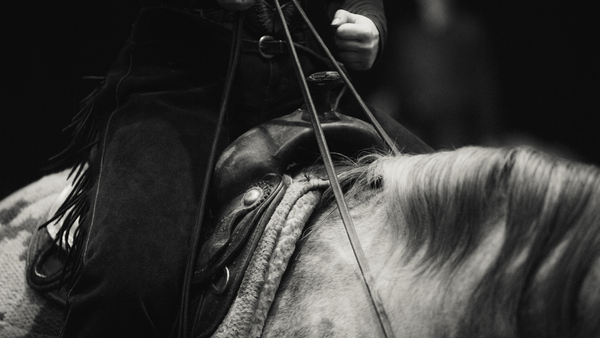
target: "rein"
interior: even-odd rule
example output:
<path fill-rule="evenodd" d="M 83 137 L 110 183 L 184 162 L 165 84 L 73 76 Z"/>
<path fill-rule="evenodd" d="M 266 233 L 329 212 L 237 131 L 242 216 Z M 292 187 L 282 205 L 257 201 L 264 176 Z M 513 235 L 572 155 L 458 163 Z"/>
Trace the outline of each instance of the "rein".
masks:
<path fill-rule="evenodd" d="M 203 183 L 203 187 L 196 217 L 196 223 L 192 235 L 192 242 L 191 253 L 188 259 L 185 274 L 179 320 L 179 336 L 183 338 L 189 337 L 188 312 L 194 268 L 200 240 L 200 233 L 202 228 L 206 206 L 207 197 L 209 193 L 213 170 L 216 162 L 219 139 L 230 99 L 231 92 L 240 55 L 241 45 L 241 33 L 244 17 L 242 12 L 236 12 L 236 17 L 233 30 L 234 32 L 230 54 L 229 62 L 223 95 L 221 99 L 218 122 L 217 123 L 209 156 L 208 164 Z"/>
<path fill-rule="evenodd" d="M 274 0 L 284 30 L 290 51 L 293 57 L 296 72 L 310 116 L 320 152 L 337 203 L 346 232 L 366 286 L 372 303 L 375 309 L 381 326 L 386 337 L 394 337 L 393 331 L 379 295 L 374 288 L 374 280 L 357 234 L 341 189 L 325 137 L 319 121 L 318 115 L 313 101 L 288 27 L 279 0 Z M 308 18 L 296 0 L 291 0 L 301 15 L 315 37 L 326 52 L 328 57 L 359 102 L 361 106 L 370 119 L 379 134 L 393 152 L 397 154 L 398 150 L 374 117 L 360 97 L 343 70 L 334 58 L 310 22 Z"/>

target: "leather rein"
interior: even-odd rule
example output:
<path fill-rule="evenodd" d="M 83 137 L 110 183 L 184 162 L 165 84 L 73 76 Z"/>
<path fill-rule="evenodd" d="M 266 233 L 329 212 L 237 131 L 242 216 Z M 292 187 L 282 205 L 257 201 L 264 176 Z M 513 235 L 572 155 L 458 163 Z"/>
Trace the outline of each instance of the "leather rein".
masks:
<path fill-rule="evenodd" d="M 380 297 L 374 287 L 375 283 L 357 234 L 340 186 L 337 177 L 327 142 L 304 74 L 283 12 L 279 0 L 274 0 L 278 15 L 284 30 L 287 44 L 294 61 L 294 66 L 315 135 L 317 143 L 345 229 L 367 290 L 385 337 L 392 338 L 394 334 L 389 320 Z M 206 173 L 192 240 L 191 254 L 187 265 L 183 288 L 179 322 L 179 336 L 185 338 L 189 337 L 188 312 L 193 274 L 198 251 L 200 234 L 213 170 L 207 170 Z M 214 168 L 217 156 L 218 142 L 228 105 L 237 66 L 239 62 L 241 43 L 241 32 L 243 21 L 243 12 L 236 12 L 233 40 L 230 53 L 230 61 L 220 108 L 218 122 L 209 157 L 208 168 Z M 345 69 L 337 62 L 296 0 L 291 0 L 311 32 L 327 55 L 346 85 L 357 100 L 381 139 L 394 154 L 399 153 L 395 145 L 372 114 L 350 81 Z"/>
<path fill-rule="evenodd" d="M 294 44 L 281 7 L 278 0 L 274 0 L 275 4 L 284 29 L 289 48 L 294 59 L 294 63 L 298 79 L 300 82 L 304 97 L 315 133 L 321 156 L 323 160 L 345 229 L 370 297 L 385 336 L 389 338 L 394 337 L 393 331 L 379 295 L 374 287 L 374 280 L 351 217 L 341 189 L 325 137 L 319 121 L 318 115 L 307 84 Z M 346 84 L 358 101 L 379 135 L 394 154 L 398 154 L 398 150 L 368 108 L 350 81 L 345 71 L 337 62 L 296 0 L 292 0 L 294 5 L 328 57 Z"/>

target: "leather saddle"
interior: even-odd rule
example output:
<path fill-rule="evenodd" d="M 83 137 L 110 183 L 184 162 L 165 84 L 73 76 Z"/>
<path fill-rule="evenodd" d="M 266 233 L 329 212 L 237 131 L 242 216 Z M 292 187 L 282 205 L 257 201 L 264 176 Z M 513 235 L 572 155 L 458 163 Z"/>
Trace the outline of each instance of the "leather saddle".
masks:
<path fill-rule="evenodd" d="M 290 183 L 284 174 L 316 163 L 320 155 L 318 145 L 308 113 L 304 107 L 288 115 L 264 123 L 245 133 L 225 149 L 215 167 L 211 189 L 216 204 L 217 216 L 208 218 L 208 230 L 202 239 L 194 270 L 192 286 L 191 309 L 194 336 L 206 337 L 211 335 L 222 321 L 235 297 L 247 266 L 266 225 Z M 386 145 L 371 125 L 361 120 L 333 111 L 328 89 L 337 81 L 333 75 L 334 81 L 315 81 L 328 88 L 315 92 L 317 110 L 330 152 L 356 158 L 359 153 L 369 149 L 386 149 Z M 60 287 L 61 258 L 56 256 L 62 252 L 51 247 L 56 245 L 43 228 L 35 233 L 30 245 L 27 263 L 27 281 L 32 288 L 41 292 L 60 305 L 65 305 L 66 293 Z M 414 139 L 415 149 L 411 149 L 411 144 L 400 145 L 407 152 L 420 152 L 419 146 L 424 143 L 409 132 L 408 139 Z M 407 139 L 407 135 L 401 135 L 400 139 Z M 331 74 L 320 75 L 329 78 Z"/>
<path fill-rule="evenodd" d="M 217 218 L 218 222 L 209 237 L 204 241 L 197 259 L 192 288 L 196 290 L 192 297 L 191 307 L 195 311 L 192 318 L 194 337 L 208 337 L 218 328 L 235 298 L 248 264 L 266 226 L 290 182 L 286 181 L 283 174 L 315 163 L 320 155 L 312 125 L 305 109 L 299 109 L 291 114 L 264 123 L 242 135 L 224 151 L 216 165 L 213 180 L 213 191 L 218 205 L 224 205 Z M 368 149 L 385 149 L 385 145 L 372 126 L 363 121 L 334 112 L 329 111 L 321 115 L 321 125 L 331 152 L 353 157 Z"/>
<path fill-rule="evenodd" d="M 212 185 L 212 192 L 218 206 L 223 206 L 216 219 L 218 223 L 212 226 L 212 232 L 204 241 L 197 259 L 193 276 L 193 291 L 191 305 L 194 337 L 207 337 L 213 334 L 223 320 L 236 295 L 249 262 L 267 223 L 270 219 L 290 182 L 285 174 L 316 164 L 320 157 L 319 147 L 309 114 L 305 106 L 290 114 L 268 121 L 246 132 L 224 150 L 215 167 Z M 320 72 L 307 78 L 330 153 L 352 158 L 356 158 L 363 152 L 371 150 L 387 150 L 388 148 L 373 126 L 359 119 L 341 114 L 334 109 L 330 96 L 331 90 L 342 82 L 337 72 Z M 406 153 L 420 153 L 429 148 L 422 141 L 410 132 L 406 131 L 393 137 L 404 141 L 396 145 Z"/>

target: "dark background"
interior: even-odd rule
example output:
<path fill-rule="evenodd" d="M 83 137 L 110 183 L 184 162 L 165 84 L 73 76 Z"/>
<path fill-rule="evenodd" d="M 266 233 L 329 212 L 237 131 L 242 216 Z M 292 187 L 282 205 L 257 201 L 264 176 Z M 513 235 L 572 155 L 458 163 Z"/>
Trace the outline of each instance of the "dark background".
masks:
<path fill-rule="evenodd" d="M 493 90 L 493 98 L 488 105 L 497 115 L 495 144 L 528 143 L 584 162 L 600 165 L 600 143 L 597 138 L 600 93 L 597 14 L 590 3 L 558 1 L 487 1 L 465 0 L 455 2 L 455 8 L 461 13 L 473 18 L 490 52 L 489 75 Z M 46 174 L 47 159 L 64 148 L 70 140 L 69 134 L 60 132 L 78 110 L 79 101 L 93 89 L 96 83 L 83 77 L 104 75 L 125 40 L 138 9 L 136 1 L 97 0 L 74 1 L 4 1 L 0 6 L 0 142 L 0 198 Z M 399 61 L 394 51 L 402 50 L 397 35 L 401 35 L 403 25 L 417 17 L 416 5 L 410 1 L 390 0 L 387 4 L 390 34 L 385 56 L 369 75 L 359 74 L 354 77 L 356 86 L 368 101 L 384 88 L 402 88 L 403 77 L 391 71 Z M 396 96 L 401 99 L 404 95 L 400 92 Z M 404 119 L 400 108 L 399 119 Z"/>

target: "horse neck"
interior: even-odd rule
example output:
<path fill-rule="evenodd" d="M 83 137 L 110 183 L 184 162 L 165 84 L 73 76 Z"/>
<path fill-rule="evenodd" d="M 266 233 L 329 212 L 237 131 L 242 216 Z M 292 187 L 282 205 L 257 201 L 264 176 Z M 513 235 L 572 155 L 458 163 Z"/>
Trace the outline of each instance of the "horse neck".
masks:
<path fill-rule="evenodd" d="M 474 291 L 478 286 L 482 278 L 497 258 L 504 241 L 504 219 L 489 225 L 489 231 L 482 236 L 480 244 L 457 267 L 449 264 L 429 265 L 425 259 L 427 244 L 423 245 L 416 253 L 409 249 L 407 232 L 407 226 L 402 217 L 397 217 L 395 225 L 400 228 L 396 246 L 391 253 L 383 275 L 379 276 L 380 291 L 397 337 L 465 337 L 463 318 L 472 310 L 469 306 Z M 511 329 L 507 323 L 505 328 L 496 328 L 500 331 Z"/>
<path fill-rule="evenodd" d="M 395 217 L 395 222 L 391 224 L 386 204 L 381 196 L 371 191 L 348 200 L 351 216 L 375 282 L 375 290 L 379 294 L 397 337 L 433 337 L 458 335 L 458 325 L 474 287 L 494 257 L 492 248 L 499 250 L 503 235 L 501 226 L 495 227 L 482 242 L 480 252 L 475 252 L 458 269 L 422 270 L 422 251 L 407 259 L 407 227 L 400 217 Z M 336 206 L 332 206 L 319 211 L 308 226 L 308 230 L 299 246 L 282 282 L 265 327 L 264 336 L 293 335 L 297 333 L 303 336 L 320 336 L 324 334 L 332 336 L 383 336 L 377 318 Z"/>
<path fill-rule="evenodd" d="M 414 322 L 426 323 L 432 327 L 431 332 L 419 336 L 437 336 L 435 329 L 447 336 L 476 337 L 482 336 L 511 337 L 521 334 L 528 336 L 572 336 L 576 332 L 583 336 L 596 336 L 600 328 L 592 318 L 600 313 L 598 248 L 599 239 L 597 206 L 600 201 L 600 177 L 596 169 L 547 159 L 527 149 L 504 151 L 480 149 L 466 149 L 459 152 L 440 153 L 429 157 L 415 157 L 387 170 L 397 178 L 395 184 L 387 184 L 397 191 L 398 207 L 405 211 L 412 229 L 401 233 L 417 233 L 411 242 L 400 236 L 398 250 L 400 272 L 390 297 L 393 302 L 404 301 L 407 310 L 396 318 L 407 319 L 407 325 L 413 325 L 412 333 L 420 329 Z M 472 181 L 474 189 L 459 189 Z M 405 173 L 419 174 L 421 181 Z M 415 164 L 419 165 L 417 170 L 408 170 Z M 411 203 L 426 200 L 426 205 Z M 396 225 L 403 223 L 400 214 Z M 426 197 L 421 192 L 431 192 Z M 410 249 L 406 255 L 405 246 Z"/>

